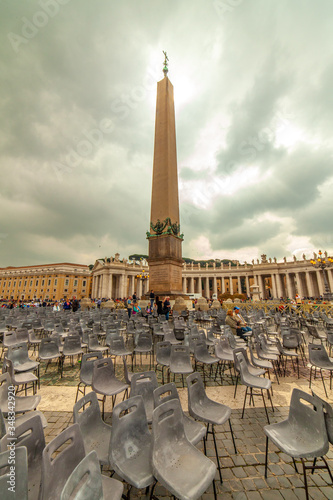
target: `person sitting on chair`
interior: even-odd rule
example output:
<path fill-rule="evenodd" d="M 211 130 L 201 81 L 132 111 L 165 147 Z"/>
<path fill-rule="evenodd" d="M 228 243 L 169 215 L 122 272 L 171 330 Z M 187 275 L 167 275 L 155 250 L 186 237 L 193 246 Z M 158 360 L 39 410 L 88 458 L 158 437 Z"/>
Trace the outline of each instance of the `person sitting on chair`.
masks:
<path fill-rule="evenodd" d="M 231 329 L 233 334 L 238 336 L 244 340 L 246 340 L 246 338 L 243 334 L 242 330 L 240 326 L 240 322 L 233 316 L 233 312 L 230 308 L 227 312 L 226 320 L 225 321 L 226 325 L 230 326 Z"/>

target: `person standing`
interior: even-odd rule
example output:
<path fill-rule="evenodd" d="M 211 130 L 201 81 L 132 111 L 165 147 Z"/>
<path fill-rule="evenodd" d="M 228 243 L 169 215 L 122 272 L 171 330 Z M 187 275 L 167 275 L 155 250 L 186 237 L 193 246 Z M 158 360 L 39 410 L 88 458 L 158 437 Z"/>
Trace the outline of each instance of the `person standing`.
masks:
<path fill-rule="evenodd" d="M 129 319 L 131 318 L 132 310 L 133 307 L 132 302 L 132 298 L 130 295 L 127 300 L 127 310 Z"/>
<path fill-rule="evenodd" d="M 154 303 L 155 295 L 153 290 L 151 290 L 150 295 L 150 309 L 152 313 Z"/>
<path fill-rule="evenodd" d="M 137 301 L 137 297 L 135 292 L 134 291 L 132 298 L 134 305 Z"/>
<path fill-rule="evenodd" d="M 170 300 L 169 302 L 170 297 L 166 296 L 163 302 L 163 313 L 165 314 L 167 322 L 169 319 L 169 315 L 171 307 Z"/>
<path fill-rule="evenodd" d="M 157 310 L 157 314 L 159 315 L 163 314 L 163 304 L 161 300 L 160 301 L 159 296 L 156 296 L 155 301 L 156 306 Z"/>

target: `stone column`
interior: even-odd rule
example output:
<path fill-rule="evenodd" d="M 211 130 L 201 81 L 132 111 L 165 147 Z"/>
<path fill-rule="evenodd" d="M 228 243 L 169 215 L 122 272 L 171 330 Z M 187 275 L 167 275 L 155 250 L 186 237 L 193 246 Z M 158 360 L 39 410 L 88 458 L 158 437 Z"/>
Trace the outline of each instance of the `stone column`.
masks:
<path fill-rule="evenodd" d="M 317 270 L 316 272 L 318 285 L 319 291 L 319 295 L 321 295 L 323 296 L 325 290 L 324 288 L 323 275 L 321 270 Z"/>
<path fill-rule="evenodd" d="M 242 292 L 241 281 L 241 277 L 239 276 L 237 277 L 238 287 L 238 293 L 241 294 Z"/>
<path fill-rule="evenodd" d="M 332 268 L 328 268 L 327 271 L 327 276 L 329 284 L 331 294 L 332 292 L 333 294 L 333 281 Z"/>
<path fill-rule="evenodd" d="M 297 282 L 298 295 L 302 298 L 306 295 L 304 291 L 303 280 L 303 278 L 301 272 L 297 272 L 295 273 Z"/>
<path fill-rule="evenodd" d="M 292 284 L 292 278 L 290 274 L 291 273 L 286 273 L 286 277 L 287 291 L 288 296 L 290 299 L 294 299 L 293 289 Z"/>
<path fill-rule="evenodd" d="M 194 277 L 190 277 L 190 294 L 193 294 L 194 292 Z"/>
<path fill-rule="evenodd" d="M 142 280 L 140 277 L 138 280 L 138 299 L 141 299 L 142 293 Z"/>
<path fill-rule="evenodd" d="M 206 276 L 205 279 L 205 296 L 208 300 L 210 297 L 209 280 L 209 279 L 210 278 Z"/>
<path fill-rule="evenodd" d="M 313 274 L 308 271 L 304 274 L 306 275 L 306 280 L 309 296 L 309 297 L 313 297 L 315 296 L 313 284 L 312 275 Z"/>
<path fill-rule="evenodd" d="M 276 283 L 276 275 L 274 274 L 271 275 L 272 286 L 272 290 L 273 296 L 274 298 L 278 298 L 277 288 Z"/>
<path fill-rule="evenodd" d="M 197 285 L 198 292 L 196 292 L 202 296 L 202 279 L 199 275 L 198 280 L 198 287 Z"/>
<path fill-rule="evenodd" d="M 188 279 L 183 277 L 182 282 L 182 287 L 183 293 L 187 293 L 187 289 L 186 280 Z"/>
<path fill-rule="evenodd" d="M 129 296 L 132 296 L 134 292 L 134 276 L 132 275 L 130 275 L 129 280 Z"/>
<path fill-rule="evenodd" d="M 213 277 L 213 294 L 217 294 L 217 278 L 215 277 Z"/>
<path fill-rule="evenodd" d="M 103 297 L 103 284 L 104 278 L 103 274 L 100 275 L 99 290 L 99 295 L 102 300 Z"/>
<path fill-rule="evenodd" d="M 247 297 L 250 297 L 250 289 L 249 278 L 247 275 L 245 279 L 246 281 L 246 291 Z"/>
<path fill-rule="evenodd" d="M 222 294 L 225 293 L 225 279 L 222 275 L 221 280 L 221 290 Z"/>
<path fill-rule="evenodd" d="M 260 296 L 261 299 L 265 299 L 265 294 L 264 277 L 262 275 L 258 275 L 259 288 Z"/>
<path fill-rule="evenodd" d="M 230 294 L 232 295 L 234 294 L 233 287 L 232 276 L 229 277 L 229 282 Z"/>
<path fill-rule="evenodd" d="M 283 288 L 281 280 L 282 280 L 282 275 L 278 274 L 275 275 L 276 279 L 276 282 L 278 297 L 279 298 L 284 296 Z"/>

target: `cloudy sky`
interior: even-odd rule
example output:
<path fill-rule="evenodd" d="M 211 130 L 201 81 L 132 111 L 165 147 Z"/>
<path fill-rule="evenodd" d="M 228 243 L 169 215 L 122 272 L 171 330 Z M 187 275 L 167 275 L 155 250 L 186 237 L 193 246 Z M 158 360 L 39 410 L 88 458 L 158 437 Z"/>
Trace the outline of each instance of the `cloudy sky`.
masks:
<path fill-rule="evenodd" d="M 169 77 L 174 86 L 180 197 L 181 231 L 185 234 L 183 256 L 195 258 L 229 258 L 249 261 L 265 253 L 269 257 L 299 256 L 323 249 L 333 253 L 333 180 L 332 157 L 333 141 L 333 0 L 99 0 L 0 0 L 0 111 L 1 117 L 0 266 L 40 264 L 63 261 L 90 264 L 97 258 L 116 254 L 147 253 L 146 231 L 149 227 L 156 91 L 156 82 L 162 78 L 163 50 L 169 55 Z"/>

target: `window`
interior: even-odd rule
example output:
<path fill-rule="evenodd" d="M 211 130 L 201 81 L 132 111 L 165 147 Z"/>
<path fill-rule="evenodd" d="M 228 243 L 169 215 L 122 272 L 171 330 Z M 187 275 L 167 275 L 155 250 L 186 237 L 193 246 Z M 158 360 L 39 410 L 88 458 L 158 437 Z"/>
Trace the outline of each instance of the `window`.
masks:
<path fill-rule="evenodd" d="M 19 286 L 21 289 L 22 282 L 23 281 L 19 281 Z"/>
<path fill-rule="evenodd" d="M 64 292 L 68 292 L 68 289 L 64 289 Z"/>
<path fill-rule="evenodd" d="M 54 292 L 58 291 L 56 290 L 58 289 L 54 289 Z"/>
<path fill-rule="evenodd" d="M 65 282 L 65 286 L 68 286 L 69 284 L 69 279 L 66 279 Z"/>
<path fill-rule="evenodd" d="M 38 278 L 36 281 L 36 285 L 34 286 L 38 286 L 39 282 Z"/>
<path fill-rule="evenodd" d="M 49 292 L 51 290 L 49 288 L 45 291 Z M 48 298 L 48 295 L 47 296 Z"/>
<path fill-rule="evenodd" d="M 76 287 L 78 283 L 78 281 L 76 278 L 74 281 L 74 287 Z"/>
<path fill-rule="evenodd" d="M 86 285 L 86 280 L 83 280 L 82 285 L 84 288 Z"/>
<path fill-rule="evenodd" d="M 44 286 L 45 282 L 45 280 L 43 278 L 41 285 Z"/>
<path fill-rule="evenodd" d="M 27 286 L 27 281 L 24 281 L 24 286 Z"/>
<path fill-rule="evenodd" d="M 49 278 L 47 285 L 50 286 L 51 284 L 51 280 Z"/>
<path fill-rule="evenodd" d="M 33 281 L 31 279 L 29 287 L 30 286 L 31 287 L 33 283 Z"/>
<path fill-rule="evenodd" d="M 54 285 L 57 286 L 57 279 L 54 280 Z"/>

